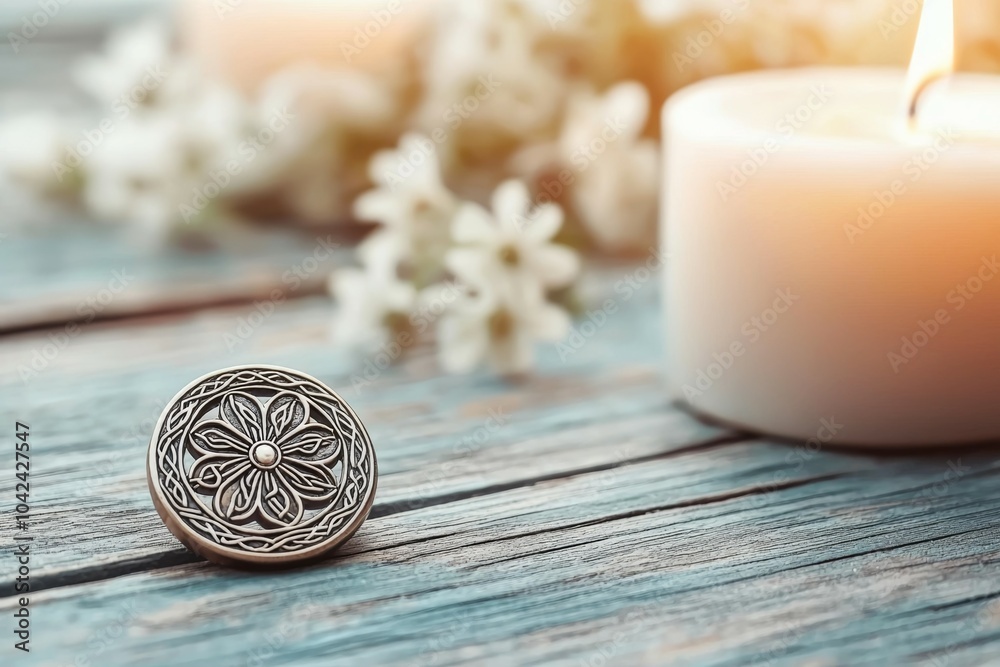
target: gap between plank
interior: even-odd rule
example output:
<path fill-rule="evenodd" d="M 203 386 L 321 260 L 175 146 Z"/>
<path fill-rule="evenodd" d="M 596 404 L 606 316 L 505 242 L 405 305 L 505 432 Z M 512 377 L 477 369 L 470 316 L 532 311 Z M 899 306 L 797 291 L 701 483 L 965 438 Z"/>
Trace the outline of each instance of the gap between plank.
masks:
<path fill-rule="evenodd" d="M 162 299 L 147 307 L 124 308 L 117 310 L 107 309 L 98 314 L 87 323 L 87 327 L 108 323 L 132 324 L 155 318 L 192 314 L 210 310 L 251 306 L 257 302 L 270 300 L 273 291 L 280 288 L 278 283 L 261 289 L 234 295 L 220 295 L 201 299 L 197 298 L 184 301 L 177 299 Z M 39 316 L 36 320 L 27 319 L 0 326 L 0 337 L 43 332 L 62 329 L 75 320 L 49 316 Z M 304 283 L 292 294 L 286 294 L 286 302 L 327 294 L 325 284 L 322 282 Z"/>
<path fill-rule="evenodd" d="M 579 476 L 728 445 L 754 441 L 741 435 L 726 435 L 657 454 L 653 454 L 625 461 L 574 469 L 461 492 L 456 492 L 407 501 L 398 501 L 374 506 L 368 518 L 373 519 L 532 486 L 541 483 Z M 32 592 L 97 582 L 123 576 L 206 561 L 184 547 L 154 554 L 126 558 L 102 565 L 96 565 L 33 577 Z M 676 508 L 719 502 L 760 492 L 755 489 L 748 489 L 738 493 L 709 496 L 676 503 Z M 669 508 L 664 507 L 593 520 L 585 523 L 598 523 Z M 13 592 L 2 592 L 0 599 L 15 596 Z M 546 533 L 564 528 L 557 527 Z M 802 480 L 802 484 L 815 480 Z"/>

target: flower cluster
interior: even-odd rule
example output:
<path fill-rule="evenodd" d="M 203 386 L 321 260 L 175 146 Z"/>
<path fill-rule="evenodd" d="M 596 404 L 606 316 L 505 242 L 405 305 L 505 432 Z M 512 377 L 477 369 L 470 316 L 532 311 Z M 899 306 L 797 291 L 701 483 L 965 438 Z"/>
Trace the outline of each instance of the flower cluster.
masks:
<path fill-rule="evenodd" d="M 409 344 L 435 322 L 446 368 L 464 371 L 487 359 L 504 374 L 529 369 L 533 341 L 556 338 L 567 329 L 564 304 L 580 267 L 569 247 L 616 254 L 645 253 L 654 242 L 660 174 L 657 120 L 652 113 L 676 89 L 707 76 L 749 69 L 822 63 L 905 64 L 918 22 L 917 10 L 891 0 L 701 0 L 692 3 L 675 0 L 439 0 L 407 5 L 405 14 L 340 47 L 343 61 L 304 57 L 255 81 L 220 70 L 218 79 L 208 76 L 210 55 L 175 50 L 166 26 L 152 21 L 111 36 L 104 53 L 80 63 L 74 78 L 106 117 L 77 122 L 39 113 L 0 122 L 0 178 L 52 201 L 82 206 L 95 218 L 125 223 L 145 240 L 211 231 L 220 221 L 260 215 L 309 224 L 376 223 L 376 229 L 358 248 L 360 268 L 341 270 L 330 281 L 340 306 L 335 334 L 346 343 L 389 339 Z M 959 64 L 980 69 L 1000 69 L 995 36 L 987 30 L 998 11 L 985 0 L 969 0 L 958 7 Z M 403 36 L 382 34 L 412 20 L 420 25 Z M 381 69 L 371 65 L 383 48 L 395 50 Z M 212 29 L 227 30 L 241 23 L 215 21 Z"/>
<path fill-rule="evenodd" d="M 80 61 L 72 74 L 77 84 L 94 99 L 101 117 L 76 123 L 49 116 L 28 116 L 9 120 L 4 132 L 10 137 L 5 158 L 7 175 L 20 183 L 46 193 L 59 193 L 83 203 L 94 218 L 112 221 L 127 220 L 144 240 L 163 238 L 180 222 L 194 223 L 211 219 L 215 209 L 211 205 L 223 187 L 236 187 L 237 175 L 227 173 L 226 162 L 239 160 L 241 144 L 261 121 L 256 110 L 229 88 L 204 79 L 195 63 L 173 53 L 168 29 L 158 21 L 148 21 L 110 38 L 104 53 Z M 226 174 L 225 180 L 213 184 L 211 174 Z"/>
<path fill-rule="evenodd" d="M 361 195 L 355 202 L 355 216 L 382 224 L 359 246 L 358 255 L 364 268 L 339 270 L 331 276 L 331 289 L 340 305 L 334 333 L 345 343 L 385 344 L 387 336 L 403 347 L 415 341 L 417 322 L 437 324 L 441 364 L 450 372 L 467 372 L 486 362 L 503 375 L 516 375 L 530 370 L 536 341 L 559 341 L 570 329 L 568 313 L 549 299 L 552 294 L 571 285 L 580 270 L 579 256 L 568 247 L 551 242 L 563 224 L 562 210 L 554 203 L 533 204 L 526 186 L 518 180 L 504 181 L 492 195 L 492 212 L 475 202 L 459 200 L 441 181 L 439 164 L 432 140 L 412 133 L 404 137 L 398 149 L 379 152 L 372 161 L 372 179 L 380 186 Z"/>
<path fill-rule="evenodd" d="M 220 219 L 258 215 L 331 225 L 349 220 L 354 198 L 371 185 L 369 159 L 411 131 L 433 139 L 443 180 L 461 197 L 482 201 L 497 184 L 512 176 L 523 179 L 535 195 L 543 193 L 566 210 L 567 235 L 575 243 L 607 252 L 645 251 L 653 236 L 657 192 L 656 119 L 649 114 L 674 90 L 706 76 L 755 68 L 827 63 L 905 64 L 916 28 L 919 6 L 887 0 L 708 0 L 690 3 L 676 0 L 481 0 L 441 0 L 421 6 L 414 2 L 394 24 L 422 18 L 406 40 L 379 35 L 383 45 L 399 43 L 390 67 L 377 72 L 360 64 L 359 47 L 342 43 L 343 61 L 333 65 L 308 64 L 311 54 L 271 75 L 248 94 L 245 77 L 214 80 L 203 57 L 175 50 L 166 25 L 152 20 L 111 36 L 104 53 L 79 63 L 73 78 L 96 102 L 98 118 L 67 119 L 41 113 L 0 122 L 0 178 L 51 199 L 83 206 L 93 217 L 130 224 L 146 239 L 160 239 L 177 230 L 191 232 Z M 986 0 L 967 0 L 959 4 L 956 21 L 961 68 L 1000 69 L 996 37 L 989 31 L 998 10 Z M 414 252 L 434 255 L 434 247 L 414 248 Z M 233 26 L 221 21 L 209 11 L 214 26 Z"/>

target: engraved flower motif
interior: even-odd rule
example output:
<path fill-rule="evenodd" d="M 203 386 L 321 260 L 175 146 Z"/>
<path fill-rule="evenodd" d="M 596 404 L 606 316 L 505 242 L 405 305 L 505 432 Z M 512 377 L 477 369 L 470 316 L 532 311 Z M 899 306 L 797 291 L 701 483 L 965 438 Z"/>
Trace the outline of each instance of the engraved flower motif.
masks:
<path fill-rule="evenodd" d="M 329 426 L 309 421 L 309 405 L 302 397 L 290 392 L 282 392 L 273 397 L 265 408 L 254 395 L 233 390 L 223 397 L 219 411 L 220 418 L 202 421 L 192 430 L 190 448 L 196 459 L 188 471 L 189 480 L 196 491 L 213 495 L 213 510 L 218 516 L 237 523 L 245 522 L 255 518 L 264 526 L 289 526 L 301 521 L 307 505 L 330 500 L 336 494 L 337 486 L 331 466 L 340 454 L 341 440 Z"/>

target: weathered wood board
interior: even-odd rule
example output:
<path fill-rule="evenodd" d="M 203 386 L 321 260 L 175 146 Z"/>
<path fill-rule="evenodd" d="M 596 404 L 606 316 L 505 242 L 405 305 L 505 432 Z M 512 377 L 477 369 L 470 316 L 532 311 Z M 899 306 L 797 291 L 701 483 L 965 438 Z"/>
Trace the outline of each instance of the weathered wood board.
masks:
<path fill-rule="evenodd" d="M 597 281 L 621 309 L 573 350 L 542 348 L 538 374 L 513 384 L 480 373 L 466 377 L 441 376 L 429 345 L 388 369 L 380 357 L 339 350 L 327 338 L 333 304 L 322 295 L 324 277 L 348 252 L 312 263 L 319 240 L 265 231 L 221 252 L 139 251 L 115 231 L 81 224 L 57 230 L 34 228 L 0 240 L 0 440 L 9 444 L 16 419 L 31 425 L 32 652 L 14 652 L 11 615 L 19 604 L 11 586 L 0 588 L 0 665 L 63 666 L 456 665 L 809 665 L 1000 665 L 1000 465 L 995 448 L 884 455 L 773 442 L 700 422 L 668 402 L 661 389 L 659 307 L 654 279 L 628 299 L 610 289 L 631 267 L 604 267 Z M 204 372 L 239 363 L 271 363 L 303 369 L 342 391 L 371 429 L 380 463 L 379 494 L 370 519 L 337 556 L 312 566 L 280 573 L 245 573 L 205 564 L 179 545 L 159 521 L 146 490 L 144 460 L 147 441 L 163 404 L 181 387 Z M 72 6 L 20 55 L 0 54 L 0 110 L 28 109 L 42 94 L 52 108 L 78 110 L 81 98 L 69 86 L 69 66 L 80 52 L 98 48 L 102 19 L 77 30 Z M 0 572 L 12 573 L 14 470 L 11 456 L 0 462 Z M 88 317 L 117 270 L 135 277 L 92 317 Z M 7 9 L 0 21 L 16 21 L 22 9 Z"/>
<path fill-rule="evenodd" d="M 338 230 L 317 231 L 313 236 L 274 229 L 244 231 L 224 248 L 180 249 L 174 246 L 152 247 L 139 246 L 121 230 L 82 221 L 75 225 L 64 225 L 32 232 L 9 232 L 0 242 L 0 333 L 49 328 L 55 334 L 74 325 L 82 327 L 97 321 L 260 301 L 282 301 L 324 292 L 328 273 L 338 266 L 349 262 L 351 253 L 344 241 L 351 237 Z"/>
<path fill-rule="evenodd" d="M 481 374 L 455 378 L 439 375 L 430 345 L 384 371 L 327 340 L 332 304 L 323 296 L 286 300 L 232 349 L 226 340 L 255 309 L 245 304 L 91 323 L 41 372 L 25 381 L 8 372 L 0 388 L 5 419 L 32 423 L 35 491 L 34 650 L 30 664 L 172 665 L 743 664 L 991 664 L 1000 660 L 1000 476 L 992 451 L 934 452 L 914 457 L 819 450 L 756 439 L 700 423 L 668 402 L 660 388 L 657 289 L 650 281 L 578 349 L 543 348 L 539 375 L 516 385 Z M 235 572 L 204 563 L 183 549 L 159 522 L 145 488 L 143 457 L 152 422 L 178 386 L 215 367 L 252 361 L 304 368 L 342 391 L 370 427 L 380 457 L 380 491 L 372 517 L 338 556 L 308 568 L 271 574 Z M 46 330 L 0 338 L 0 366 L 17 366 L 46 338 Z M 604 269 L 600 282 L 609 289 L 628 267 Z M 8 594 L 0 603 L 2 617 L 16 604 Z M 13 494 L 9 473 L 0 482 L 5 498 Z"/>

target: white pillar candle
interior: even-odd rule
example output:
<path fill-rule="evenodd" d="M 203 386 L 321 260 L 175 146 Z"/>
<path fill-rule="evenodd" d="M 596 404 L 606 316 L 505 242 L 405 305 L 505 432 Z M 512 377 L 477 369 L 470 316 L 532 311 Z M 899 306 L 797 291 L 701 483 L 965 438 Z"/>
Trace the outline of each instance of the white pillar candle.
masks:
<path fill-rule="evenodd" d="M 905 123 L 906 73 L 900 70 L 804 69 L 745 74 L 709 80 L 679 92 L 664 108 L 666 174 L 663 217 L 665 251 L 669 254 L 665 296 L 668 381 L 671 392 L 697 410 L 737 426 L 796 439 L 884 446 L 986 441 L 1000 437 L 1000 76 L 962 75 L 927 88 L 915 127 Z M 942 60 L 918 57 L 932 73 Z"/>

